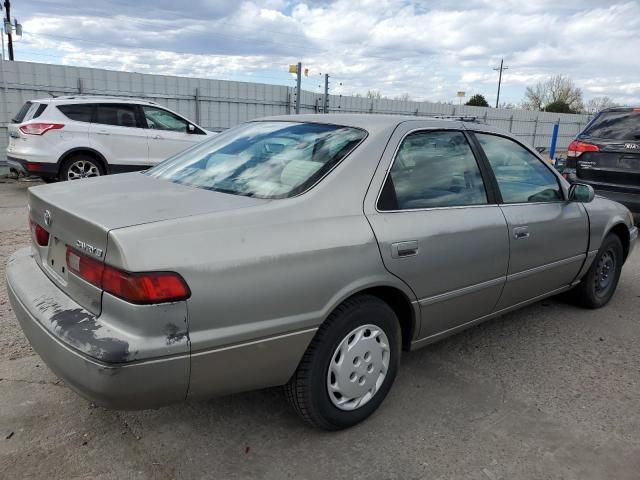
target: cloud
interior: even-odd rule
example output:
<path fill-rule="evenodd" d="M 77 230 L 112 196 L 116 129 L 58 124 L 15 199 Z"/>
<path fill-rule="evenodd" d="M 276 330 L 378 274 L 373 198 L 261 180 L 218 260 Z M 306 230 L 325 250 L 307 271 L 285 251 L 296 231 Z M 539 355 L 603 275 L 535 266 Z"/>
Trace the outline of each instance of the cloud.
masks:
<path fill-rule="evenodd" d="M 587 95 L 608 95 L 621 103 L 640 103 L 636 60 L 640 45 L 640 1 L 606 2 L 587 0 L 541 0 L 534 2 L 480 0 L 415 2 L 404 0 L 283 0 L 191 1 L 186 4 L 167 0 L 112 1 L 79 3 L 71 0 L 36 0 L 14 6 L 13 13 L 22 20 L 25 33 L 22 43 L 15 46 L 18 58 L 32 54 L 34 60 L 144 72 L 265 81 L 272 83 L 290 82 L 285 65 L 301 60 L 314 74 L 329 72 L 332 76 L 332 91 L 347 94 L 376 89 L 391 97 L 406 92 L 416 99 L 453 100 L 457 90 L 484 94 L 491 103 L 498 76 L 493 70 L 503 57 L 509 69 L 505 72 L 502 99 L 516 103 L 522 98 L 525 86 L 555 74 L 569 75 Z M 306 88 L 315 89 L 316 77 L 305 81 Z"/>

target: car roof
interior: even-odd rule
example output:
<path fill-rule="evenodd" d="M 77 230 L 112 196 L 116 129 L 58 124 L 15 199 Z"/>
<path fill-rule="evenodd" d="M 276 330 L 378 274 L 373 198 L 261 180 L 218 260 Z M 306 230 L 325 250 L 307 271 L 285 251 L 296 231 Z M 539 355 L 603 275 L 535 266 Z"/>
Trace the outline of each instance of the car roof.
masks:
<path fill-rule="evenodd" d="M 68 95 L 70 96 L 65 96 L 46 98 L 31 100 L 31 102 L 55 104 L 66 104 L 71 103 L 75 104 L 80 103 L 125 103 L 149 105 L 157 105 L 157 103 L 152 101 L 135 98 L 126 97 L 91 95 Z"/>
<path fill-rule="evenodd" d="M 399 115 L 373 114 L 361 114 L 338 113 L 334 114 L 307 114 L 283 115 L 260 118 L 251 121 L 277 121 L 304 122 L 329 124 L 361 128 L 366 130 L 371 129 L 378 129 L 388 127 L 393 127 L 406 122 L 427 122 L 436 128 L 451 128 L 454 122 L 458 128 L 461 123 L 469 128 L 476 128 L 479 124 L 474 121 L 474 117 L 446 116 L 447 115 L 423 116 Z M 482 125 L 483 129 L 487 125 Z"/>

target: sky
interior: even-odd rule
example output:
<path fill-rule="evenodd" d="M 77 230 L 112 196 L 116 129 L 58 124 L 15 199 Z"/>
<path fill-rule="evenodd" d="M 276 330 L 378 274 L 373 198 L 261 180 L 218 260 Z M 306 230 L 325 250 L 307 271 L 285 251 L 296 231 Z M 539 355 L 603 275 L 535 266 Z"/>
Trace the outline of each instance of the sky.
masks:
<path fill-rule="evenodd" d="M 301 61 L 310 74 L 303 78 L 303 89 L 320 92 L 323 74 L 329 73 L 331 93 L 349 95 L 377 90 L 389 98 L 407 93 L 415 100 L 458 102 L 456 92 L 465 90 L 467 98 L 476 93 L 483 94 L 491 105 L 495 104 L 498 74 L 494 69 L 503 57 L 508 70 L 504 71 L 501 101 L 518 104 L 523 100 L 525 88 L 558 73 L 568 76 L 583 90 L 585 100 L 605 94 L 618 103 L 640 105 L 640 1 L 553 0 L 446 0 L 422 1 L 394 0 L 95 0 L 13 0 L 11 13 L 23 26 L 23 36 L 15 41 L 15 60 L 21 60 L 141 72 L 277 84 L 293 86 L 296 80 L 287 72 L 289 64 Z"/>

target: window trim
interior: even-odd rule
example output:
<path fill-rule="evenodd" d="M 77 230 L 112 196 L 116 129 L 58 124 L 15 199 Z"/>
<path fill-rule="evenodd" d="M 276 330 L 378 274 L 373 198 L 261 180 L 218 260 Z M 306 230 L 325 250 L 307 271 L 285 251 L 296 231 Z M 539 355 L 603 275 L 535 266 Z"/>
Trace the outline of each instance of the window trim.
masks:
<path fill-rule="evenodd" d="M 472 129 L 468 131 L 469 135 L 477 145 L 478 151 L 487 167 L 492 183 L 495 183 L 497 202 L 500 206 L 519 205 L 536 205 L 564 203 L 568 201 L 565 190 L 559 176 L 550 165 L 541 158 L 538 153 L 517 139 L 511 136 L 499 133 Z M 510 203 L 504 202 L 498 183 L 488 158 L 476 134 L 481 134 L 490 135 L 503 138 L 511 141 L 517 144 L 533 155 L 554 177 L 561 194 L 562 198 L 558 200 L 539 202 L 516 202 Z"/>
<path fill-rule="evenodd" d="M 491 171 L 487 171 L 487 167 L 484 161 L 480 159 L 472 141 L 466 130 L 462 128 L 447 128 L 417 127 L 406 132 L 399 141 L 395 147 L 391 163 L 387 169 L 375 200 L 375 211 L 382 214 L 388 213 L 412 212 L 451 209 L 478 208 L 490 207 L 494 207 L 498 204 L 501 197 L 497 197 L 492 183 L 495 179 Z M 407 137 L 415 132 L 452 132 L 461 133 L 465 138 L 479 169 L 485 191 L 487 198 L 487 203 L 483 204 L 474 204 L 449 206 L 429 207 L 406 209 L 383 210 L 379 209 L 379 204 L 381 196 L 389 176 L 397 158 L 400 148 Z"/>

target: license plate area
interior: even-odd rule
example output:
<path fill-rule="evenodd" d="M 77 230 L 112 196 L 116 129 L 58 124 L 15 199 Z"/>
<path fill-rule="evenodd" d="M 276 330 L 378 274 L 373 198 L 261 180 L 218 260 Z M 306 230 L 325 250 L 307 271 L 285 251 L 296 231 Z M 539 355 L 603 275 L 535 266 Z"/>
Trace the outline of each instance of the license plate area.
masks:
<path fill-rule="evenodd" d="M 66 244 L 61 240 L 55 237 L 53 237 L 49 245 L 46 266 L 48 271 L 54 275 L 60 282 L 66 285 L 68 277 L 68 269 L 66 263 Z"/>
<path fill-rule="evenodd" d="M 618 167 L 631 170 L 640 171 L 640 155 L 625 155 L 620 158 L 618 162 Z"/>

